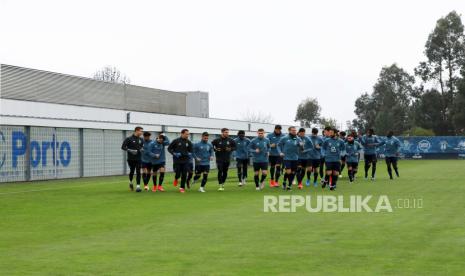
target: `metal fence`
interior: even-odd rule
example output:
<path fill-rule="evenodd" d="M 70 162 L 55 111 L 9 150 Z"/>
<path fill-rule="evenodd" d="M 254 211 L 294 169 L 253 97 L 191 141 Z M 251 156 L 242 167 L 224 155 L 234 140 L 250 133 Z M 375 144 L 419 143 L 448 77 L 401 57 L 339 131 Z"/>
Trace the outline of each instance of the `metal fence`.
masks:
<path fill-rule="evenodd" d="M 53 179 L 99 176 L 122 175 L 127 172 L 126 153 L 120 149 L 124 137 L 131 135 L 132 131 L 91 129 L 65 128 L 18 126 L 0 126 L 0 182 L 10 182 Z M 172 157 L 167 153 L 167 170 L 172 171 Z M 177 138 L 179 133 L 166 133 L 170 140 Z M 200 140 L 200 134 L 192 134 L 191 139 L 195 142 Z M 215 161 L 210 164 L 215 169 Z M 210 135 L 211 140 L 217 135 Z M 151 133 L 155 138 L 156 133 Z"/>
<path fill-rule="evenodd" d="M 0 126 L 0 182 L 10 182 L 97 176 L 120 175 L 127 173 L 125 152 L 120 149 L 123 139 L 132 133 L 129 131 L 93 129 L 15 126 Z M 402 144 L 401 156 L 405 158 L 412 158 L 416 159 L 447 158 L 452 159 L 465 158 L 465 137 L 399 137 Z M 172 170 L 172 159 L 167 153 L 167 169 Z M 195 142 L 200 141 L 201 135 L 192 133 L 191 139 Z M 179 133 L 166 133 L 170 140 L 177 137 Z M 379 155 L 383 154 L 384 149 L 380 148 Z M 210 135 L 212 141 L 217 135 Z M 215 168 L 215 161 L 210 164 Z"/>

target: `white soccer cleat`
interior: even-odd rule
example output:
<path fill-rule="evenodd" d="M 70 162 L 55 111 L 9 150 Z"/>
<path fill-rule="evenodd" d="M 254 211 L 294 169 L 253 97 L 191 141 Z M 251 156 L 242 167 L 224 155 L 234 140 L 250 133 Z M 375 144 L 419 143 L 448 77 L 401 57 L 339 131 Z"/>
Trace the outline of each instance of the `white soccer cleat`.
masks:
<path fill-rule="evenodd" d="M 204 188 L 205 187 L 200 187 L 199 190 L 199 192 L 205 193 L 206 192 Z"/>
<path fill-rule="evenodd" d="M 261 190 L 260 187 L 256 187 L 256 191 L 260 191 Z"/>
<path fill-rule="evenodd" d="M 261 182 L 260 187 L 260 188 L 262 191 L 265 187 L 265 183 L 263 182 Z"/>
<path fill-rule="evenodd" d="M 242 181 L 241 183 L 240 181 L 238 184 L 238 187 L 242 187 L 243 185 Z"/>

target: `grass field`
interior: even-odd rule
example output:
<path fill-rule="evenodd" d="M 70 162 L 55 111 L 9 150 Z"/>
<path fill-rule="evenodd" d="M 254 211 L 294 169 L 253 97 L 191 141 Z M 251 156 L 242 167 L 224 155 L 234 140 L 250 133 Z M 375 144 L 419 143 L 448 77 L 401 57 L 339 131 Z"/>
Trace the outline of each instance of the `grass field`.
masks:
<path fill-rule="evenodd" d="M 168 176 L 165 183 L 168 190 L 164 193 L 132 193 L 127 190 L 127 177 L 92 178 L 0 185 L 0 275 L 156 275 L 171 274 L 257 275 L 274 274 L 287 275 L 320 274 L 339 275 L 465 275 L 465 161 L 419 161 L 400 162 L 401 178 L 389 182 L 383 162 L 378 164 L 378 178 L 374 184 L 359 177 L 356 184 L 348 184 L 347 177 L 341 180 L 335 192 L 312 187 L 301 191 L 295 190 L 291 194 L 385 195 L 389 197 L 394 209 L 392 213 L 308 213 L 303 208 L 294 213 L 263 213 L 263 195 L 290 194 L 279 189 L 267 188 L 260 192 L 255 191 L 251 181 L 245 188 L 238 188 L 234 170 L 230 172 L 229 181 L 224 192 L 217 192 L 213 171 L 207 186 L 207 193 L 198 193 L 196 189 L 180 195 L 172 186 L 172 174 Z M 423 199 L 423 208 L 396 208 L 397 199 L 419 199 Z"/>

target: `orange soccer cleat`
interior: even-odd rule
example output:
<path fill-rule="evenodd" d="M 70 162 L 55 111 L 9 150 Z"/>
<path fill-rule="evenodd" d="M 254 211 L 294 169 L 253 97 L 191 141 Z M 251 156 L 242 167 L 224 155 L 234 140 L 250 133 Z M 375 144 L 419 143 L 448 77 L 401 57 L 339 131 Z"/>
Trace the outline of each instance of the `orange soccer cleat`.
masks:
<path fill-rule="evenodd" d="M 158 190 L 156 185 L 154 185 L 152 189 L 152 192 L 156 192 Z"/>
<path fill-rule="evenodd" d="M 173 183 L 174 186 L 176 187 L 178 185 L 178 181 L 176 178 Z"/>
<path fill-rule="evenodd" d="M 181 188 L 179 189 L 180 193 L 185 193 L 185 189 L 183 188 Z"/>
<path fill-rule="evenodd" d="M 158 191 L 163 192 L 165 191 L 163 187 L 164 186 L 159 185 L 158 187 Z"/>

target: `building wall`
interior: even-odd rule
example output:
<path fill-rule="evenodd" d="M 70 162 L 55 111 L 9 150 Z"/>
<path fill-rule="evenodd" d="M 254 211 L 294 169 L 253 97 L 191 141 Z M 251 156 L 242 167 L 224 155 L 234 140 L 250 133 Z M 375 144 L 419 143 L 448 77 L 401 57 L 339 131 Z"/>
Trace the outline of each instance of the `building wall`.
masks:
<path fill-rule="evenodd" d="M 189 116 L 193 116 L 197 117 L 208 118 L 209 116 L 209 100 L 208 93 L 204 92 L 189 92 L 187 93 L 186 102 L 186 115 Z"/>
<path fill-rule="evenodd" d="M 135 110 L 155 113 L 201 117 L 208 117 L 208 93 L 202 92 L 195 92 L 191 97 L 189 92 L 175 92 L 133 85 L 120 84 L 98 81 L 92 79 L 32 69 L 8 65 L 0 64 L 0 84 L 1 98 L 8 99 L 31 101 L 106 108 L 125 110 Z M 207 111 L 204 110 L 206 100 Z"/>
<path fill-rule="evenodd" d="M 105 108 L 87 107 L 70 105 L 14 100 L 0 98 L 0 116 L 3 116 L 2 120 L 9 124 L 51 126 L 60 127 L 72 121 L 74 127 L 82 128 L 129 129 L 136 125 L 159 128 L 163 125 L 167 127 L 167 131 L 174 132 L 178 132 L 183 128 L 187 127 L 193 132 L 200 133 L 204 131 L 208 131 L 218 134 L 221 128 L 226 127 L 235 132 L 239 130 L 245 130 L 250 135 L 254 135 L 256 130 L 263 127 L 268 133 L 274 130 L 274 124 L 270 124 L 252 123 L 244 121 L 221 119 L 193 117 L 151 113 L 136 111 L 118 110 Z M 130 113 L 130 121 L 127 125 L 127 114 Z M 288 125 L 283 125 L 283 130 L 287 129 Z M 157 129 L 148 129 L 150 130 L 157 131 Z"/>
<path fill-rule="evenodd" d="M 43 180 L 83 177 L 121 175 L 127 172 L 126 153 L 120 149 L 124 137 L 131 135 L 131 131 L 120 130 L 67 128 L 49 127 L 0 125 L 0 182 L 13 182 L 35 180 Z M 171 155 L 166 151 L 166 165 L 167 171 L 172 171 L 173 164 Z M 201 134 L 192 134 L 191 138 L 192 142 L 200 142 Z M 167 132 L 166 135 L 172 140 L 178 137 L 179 133 Z M 211 163 L 212 169 L 216 168 L 214 159 Z M 152 132 L 152 138 L 156 137 L 158 132 Z M 213 134 L 210 139 L 214 139 L 218 136 Z"/>

